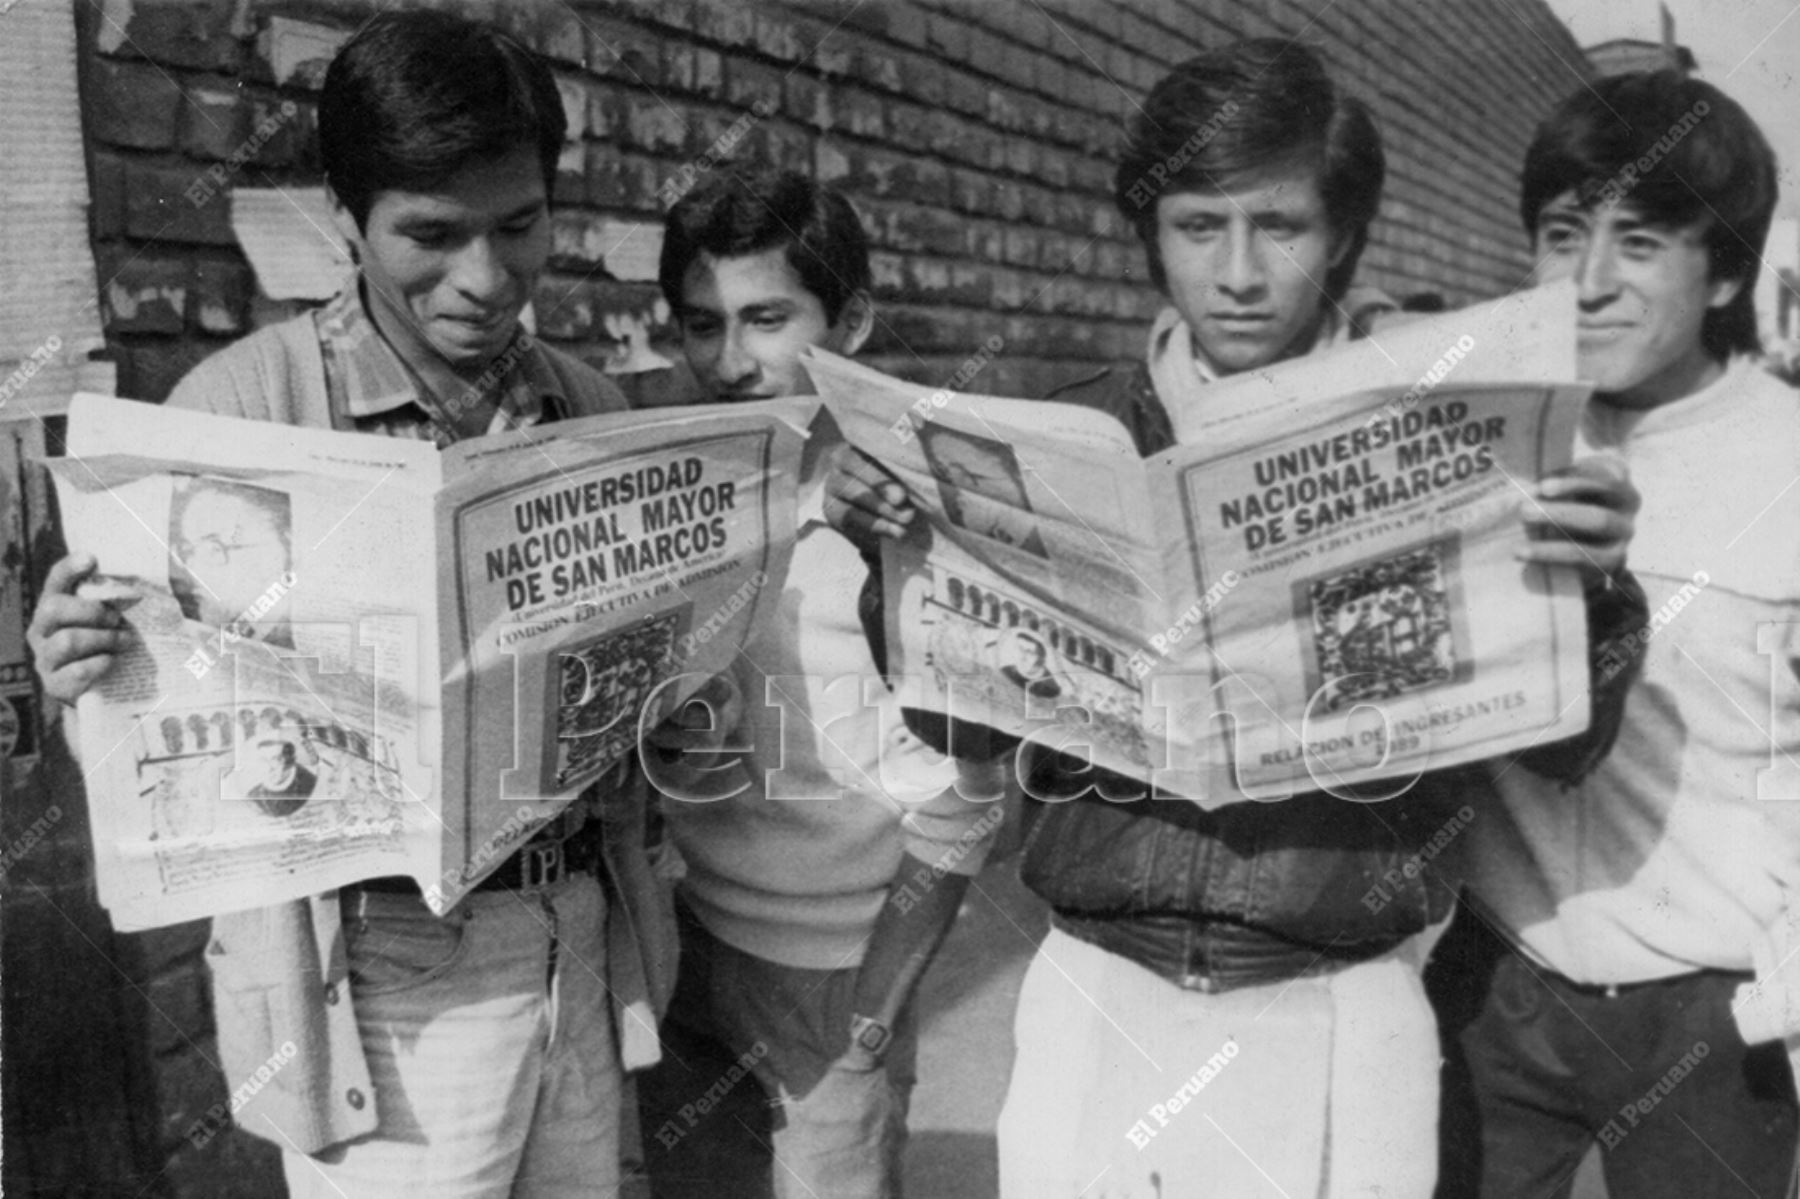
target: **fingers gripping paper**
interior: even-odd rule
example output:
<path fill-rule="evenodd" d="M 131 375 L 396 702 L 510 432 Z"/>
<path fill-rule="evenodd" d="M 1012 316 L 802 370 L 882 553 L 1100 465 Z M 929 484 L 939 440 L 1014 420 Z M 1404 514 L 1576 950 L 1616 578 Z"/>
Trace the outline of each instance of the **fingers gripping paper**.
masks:
<path fill-rule="evenodd" d="M 436 910 L 445 910 L 579 793 L 636 752 L 640 728 L 652 727 L 734 657 L 765 593 L 779 594 L 795 526 L 795 477 L 812 401 L 595 417 L 460 443 L 441 454 L 429 444 L 246 422 L 82 395 L 72 407 L 69 457 L 53 460 L 69 547 L 96 555 L 101 573 L 85 590 L 121 612 L 134 642 L 80 706 L 80 723 L 101 896 L 121 928 L 145 927 L 293 898 L 377 875 L 410 874 Z"/>
<path fill-rule="evenodd" d="M 927 517 L 885 551 L 889 644 L 917 704 L 1086 758 L 1096 765 L 1207 805 L 1400 778 L 1577 734 L 1587 723 L 1585 619 L 1576 571 L 1519 562 L 1527 534 L 1517 515 L 1536 479 L 1568 463 L 1586 389 L 1574 379 L 1572 297 L 1547 289 L 1405 328 L 1396 336 L 1164 398 L 1185 444 L 1143 460 L 1113 417 L 1068 405 L 931 392 L 820 353 L 808 368 L 851 442 L 896 472 Z"/>

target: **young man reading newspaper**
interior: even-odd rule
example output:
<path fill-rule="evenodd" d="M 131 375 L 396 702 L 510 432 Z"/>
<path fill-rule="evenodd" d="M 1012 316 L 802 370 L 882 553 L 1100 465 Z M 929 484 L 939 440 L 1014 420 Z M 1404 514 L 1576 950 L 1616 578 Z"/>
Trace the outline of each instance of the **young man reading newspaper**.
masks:
<path fill-rule="evenodd" d="M 817 470 L 803 486 L 799 534 L 777 617 L 747 644 L 726 686 L 736 697 L 730 743 L 742 752 L 724 773 L 698 774 L 677 760 L 651 773 L 667 792 L 662 809 L 688 867 L 681 889 L 682 962 L 675 998 L 663 1026 L 666 1060 L 641 1081 L 646 1145 L 656 1195 L 880 1197 L 896 1194 L 917 1045 L 910 995 L 958 911 L 968 876 L 979 870 L 998 823 L 949 789 L 955 769 L 909 734 L 871 659 L 856 607 L 866 568 L 855 548 L 822 520 Z M 685 354 L 710 403 L 810 393 L 798 356 L 811 345 L 853 355 L 872 328 L 867 237 L 846 198 L 791 171 L 726 167 L 678 202 L 667 215 L 661 283 L 682 330 Z M 735 1065 L 755 1078 L 714 1096 Z M 820 430 L 810 458 L 820 463 L 832 434 Z"/>
<path fill-rule="evenodd" d="M 1053 925 L 1025 979 L 1015 1025 L 1018 1055 L 999 1129 L 1003 1195 L 1429 1196 L 1436 1170 L 1437 1036 L 1418 976 L 1426 934 L 1449 914 L 1453 892 L 1424 849 L 1489 796 L 1484 764 L 1426 774 L 1395 800 L 1369 804 L 1318 791 L 1279 802 L 1240 802 L 1211 810 L 1168 796 L 1119 803 L 1102 796 L 1144 795 L 1141 784 L 1051 761 L 1027 772 L 1027 792 L 1046 799 L 1026 840 L 1024 880 L 1053 906 Z M 1379 202 L 1385 160 L 1368 111 L 1336 88 L 1312 53 L 1290 42 L 1251 39 L 1186 62 L 1151 90 L 1124 151 L 1114 198 L 1143 241 L 1153 277 L 1170 302 L 1152 328 L 1147 362 L 1053 396 L 1117 414 L 1146 456 L 1174 442 L 1171 402 L 1206 383 L 1369 336 L 1371 320 L 1392 305 L 1351 282 Z M 1529 561 L 1582 566 L 1591 585 L 1591 628 L 1636 620 L 1621 574 L 1636 497 L 1618 471 L 1581 465 L 1543 484 L 1521 515 L 1533 532 Z M 890 533 L 908 517 L 854 462 L 835 481 L 851 522 Z M 1609 699 L 1598 695 L 1589 735 L 1530 755 L 1549 776 L 1578 779 L 1609 742 Z M 1012 748 L 996 736 L 937 718 L 923 723 L 964 759 Z M 1397 879 L 1383 899 L 1370 888 Z"/>
<path fill-rule="evenodd" d="M 234 1116 L 240 1126 L 279 1145 L 294 1196 L 606 1196 L 618 1193 L 622 1070 L 654 1060 L 656 1045 L 633 923 L 655 913 L 654 889 L 642 859 L 641 790 L 621 791 L 616 774 L 599 783 L 442 918 L 433 915 L 410 878 L 380 878 L 297 902 L 215 918 L 209 948 L 220 1056 L 228 1090 L 238 1086 L 289 1041 L 298 1050 Z M 513 39 L 459 17 L 420 11 L 377 16 L 344 46 L 328 70 L 320 102 L 320 151 L 339 227 L 354 251 L 359 269 L 341 294 L 320 310 L 259 332 L 201 364 L 177 387 L 170 404 L 250 419 L 451 443 L 458 439 L 625 407 L 617 390 L 596 372 L 528 337 L 518 321 L 550 249 L 548 198 L 566 121 L 550 71 Z M 69 704 L 108 669 L 124 635 L 112 611 L 75 593 L 94 562 L 67 560 L 53 568 L 30 634 L 46 692 Z"/>
<path fill-rule="evenodd" d="M 1758 369 L 1753 286 L 1778 193 L 1775 159 L 1765 138 L 1740 106 L 1710 84 L 1660 72 L 1603 79 L 1574 91 L 1541 125 L 1524 161 L 1520 208 L 1544 280 L 1574 279 L 1579 288 L 1581 376 L 1598 384 L 1580 431 L 1580 448 L 1623 455 L 1644 493 L 1631 554 L 1655 614 L 1620 641 L 1617 666 L 1642 658 L 1613 753 L 1572 791 L 1528 763 L 1497 778 L 1502 803 L 1468 830 L 1471 897 L 1431 974 L 1449 1057 L 1468 1066 L 1446 1072 L 1444 1195 L 1566 1196 L 1575 1167 L 1598 1139 L 1609 1193 L 1621 1196 L 1788 1195 L 1795 1161 L 1796 1092 L 1782 1039 L 1800 1032 L 1793 894 L 1800 877 L 1800 766 L 1800 488 L 1800 403 L 1792 389 Z"/>

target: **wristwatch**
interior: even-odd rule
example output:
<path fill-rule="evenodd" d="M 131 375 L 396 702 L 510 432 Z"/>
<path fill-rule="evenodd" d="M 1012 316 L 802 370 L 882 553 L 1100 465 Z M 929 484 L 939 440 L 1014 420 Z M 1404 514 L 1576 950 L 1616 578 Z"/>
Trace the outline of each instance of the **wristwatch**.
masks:
<path fill-rule="evenodd" d="M 879 1061 L 885 1053 L 892 1039 L 892 1030 L 878 1019 L 868 1016 L 854 1015 L 850 1024 L 850 1038 L 852 1047 L 861 1049 Z"/>

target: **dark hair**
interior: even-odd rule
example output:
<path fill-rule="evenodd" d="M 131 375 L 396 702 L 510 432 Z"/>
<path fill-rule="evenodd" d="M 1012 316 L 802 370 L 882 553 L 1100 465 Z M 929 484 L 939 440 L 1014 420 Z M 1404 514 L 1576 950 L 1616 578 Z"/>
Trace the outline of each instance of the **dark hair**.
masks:
<path fill-rule="evenodd" d="M 281 746 L 281 757 L 284 762 L 291 763 L 297 761 L 297 753 L 296 748 L 292 740 L 285 738 L 265 738 L 258 741 L 257 746 L 258 750 L 271 746 Z"/>
<path fill-rule="evenodd" d="M 443 11 L 415 10 L 378 14 L 342 47 L 327 71 L 318 107 L 320 150 L 326 181 L 362 228 L 377 192 L 387 189 L 429 190 L 470 164 L 493 160 L 524 146 L 537 149 L 547 196 L 553 191 L 556 167 L 566 129 L 566 116 L 550 70 L 514 38 L 485 25 Z"/>
<path fill-rule="evenodd" d="M 1577 89 L 1541 123 L 1526 154 L 1521 181 L 1520 214 L 1528 233 L 1535 234 L 1538 217 L 1545 204 L 1573 190 L 1582 206 L 1619 201 L 1647 220 L 1676 227 L 1703 224 L 1712 280 L 1739 281 L 1740 291 L 1726 306 L 1708 311 L 1702 326 L 1702 346 L 1716 358 L 1760 349 L 1754 305 L 1754 283 L 1779 192 L 1775 155 L 1755 122 L 1737 103 L 1710 84 L 1665 70 L 1607 77 Z"/>
<path fill-rule="evenodd" d="M 683 307 L 682 280 L 702 253 L 718 258 L 742 257 L 781 246 L 806 289 L 820 300 L 828 321 L 835 324 L 845 305 L 856 295 L 870 290 L 869 239 L 852 205 L 840 192 L 794 171 L 763 167 L 745 168 L 723 163 L 668 210 L 658 276 L 662 292 L 677 314 Z"/>
<path fill-rule="evenodd" d="M 1385 175 L 1385 156 L 1373 118 L 1363 103 L 1337 89 L 1314 52 L 1289 39 L 1259 38 L 1243 40 L 1182 62 L 1153 87 L 1130 127 L 1124 155 L 1115 175 L 1115 203 L 1144 244 L 1153 283 L 1166 290 L 1166 278 L 1157 243 L 1156 202 L 1170 192 L 1218 189 L 1247 173 L 1292 163 L 1316 168 L 1320 194 L 1335 234 L 1348 239 L 1346 254 L 1325 279 L 1327 296 L 1336 301 L 1350 285 L 1378 208 Z"/>

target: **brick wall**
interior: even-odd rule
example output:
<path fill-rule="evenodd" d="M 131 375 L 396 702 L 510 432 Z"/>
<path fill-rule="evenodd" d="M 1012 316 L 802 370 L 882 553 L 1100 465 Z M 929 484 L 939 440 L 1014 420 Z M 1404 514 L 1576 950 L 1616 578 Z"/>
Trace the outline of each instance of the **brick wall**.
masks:
<path fill-rule="evenodd" d="M 1534 119 L 1588 70 L 1575 44 L 1542 5 L 1491 0 L 1343 2 L 1312 20 L 1310 4 L 1198 0 L 917 3 L 835 0 L 789 5 L 683 0 L 576 6 L 469 0 L 464 9 L 501 20 L 555 63 L 572 129 L 558 176 L 555 257 L 536 302 L 545 336 L 602 366 L 623 367 L 646 326 L 663 354 L 673 353 L 652 276 L 662 200 L 720 152 L 792 166 L 840 184 L 855 198 L 873 235 L 881 317 L 870 355 L 875 364 L 933 383 L 947 378 L 992 334 L 1006 347 L 974 386 L 1027 392 L 1069 377 L 1088 363 L 1132 356 L 1154 306 L 1137 244 L 1108 202 L 1112 150 L 1136 99 L 1175 61 L 1238 34 L 1302 33 L 1375 108 L 1390 145 L 1391 183 L 1363 276 L 1401 296 L 1437 290 L 1454 305 L 1512 289 L 1527 265 L 1511 205 L 1517 166 Z M 83 81 L 93 169 L 94 231 L 108 329 L 126 394 L 158 400 L 191 363 L 245 330 L 253 318 L 255 285 L 230 230 L 228 199 L 209 179 L 252 185 L 317 182 L 313 90 L 321 63 L 282 61 L 272 24 L 318 32 L 322 48 L 376 6 L 369 0 L 93 0 L 85 15 Z M 228 162 L 272 114 L 280 127 L 238 168 Z"/>
<path fill-rule="evenodd" d="M 869 355 L 875 364 L 925 382 L 943 382 L 996 333 L 1004 349 L 970 387 L 1025 395 L 1137 350 L 1157 300 L 1145 286 L 1141 252 L 1108 201 L 1112 149 L 1134 102 L 1173 62 L 1238 35 L 1301 34 L 1374 107 L 1389 144 L 1390 184 L 1362 277 L 1401 296 L 1436 290 L 1454 306 L 1514 288 L 1529 265 L 1513 211 L 1517 166 L 1536 118 L 1589 72 L 1576 45 L 1539 0 L 1342 0 L 1323 9 L 1313 0 L 1215 0 L 737 3 L 726 0 L 643 0 L 579 6 L 470 0 L 459 7 L 504 22 L 554 62 L 572 124 L 557 183 L 555 258 L 535 302 L 544 336 L 607 368 L 642 362 L 645 341 L 672 353 L 653 278 L 656 229 L 666 190 L 691 177 L 725 138 L 736 155 L 797 167 L 844 186 L 873 232 L 880 321 Z M 96 253 L 105 326 L 124 394 L 160 400 L 190 364 L 284 308 L 261 297 L 228 223 L 230 185 L 317 184 L 314 110 L 322 54 L 377 6 L 374 0 L 77 0 Z M 199 958 L 203 924 L 126 938 L 112 934 L 87 891 L 92 870 L 76 778 L 71 772 L 0 810 L 10 839 L 55 799 L 66 813 L 30 860 L 57 903 L 21 905 L 14 872 L 6 922 L 7 1190 L 67 1194 L 77 1179 L 139 1195 L 280 1194 L 279 1170 L 270 1146 L 232 1131 L 193 1145 L 186 1134 L 227 1089 L 212 1067 L 212 1031 Z"/>

